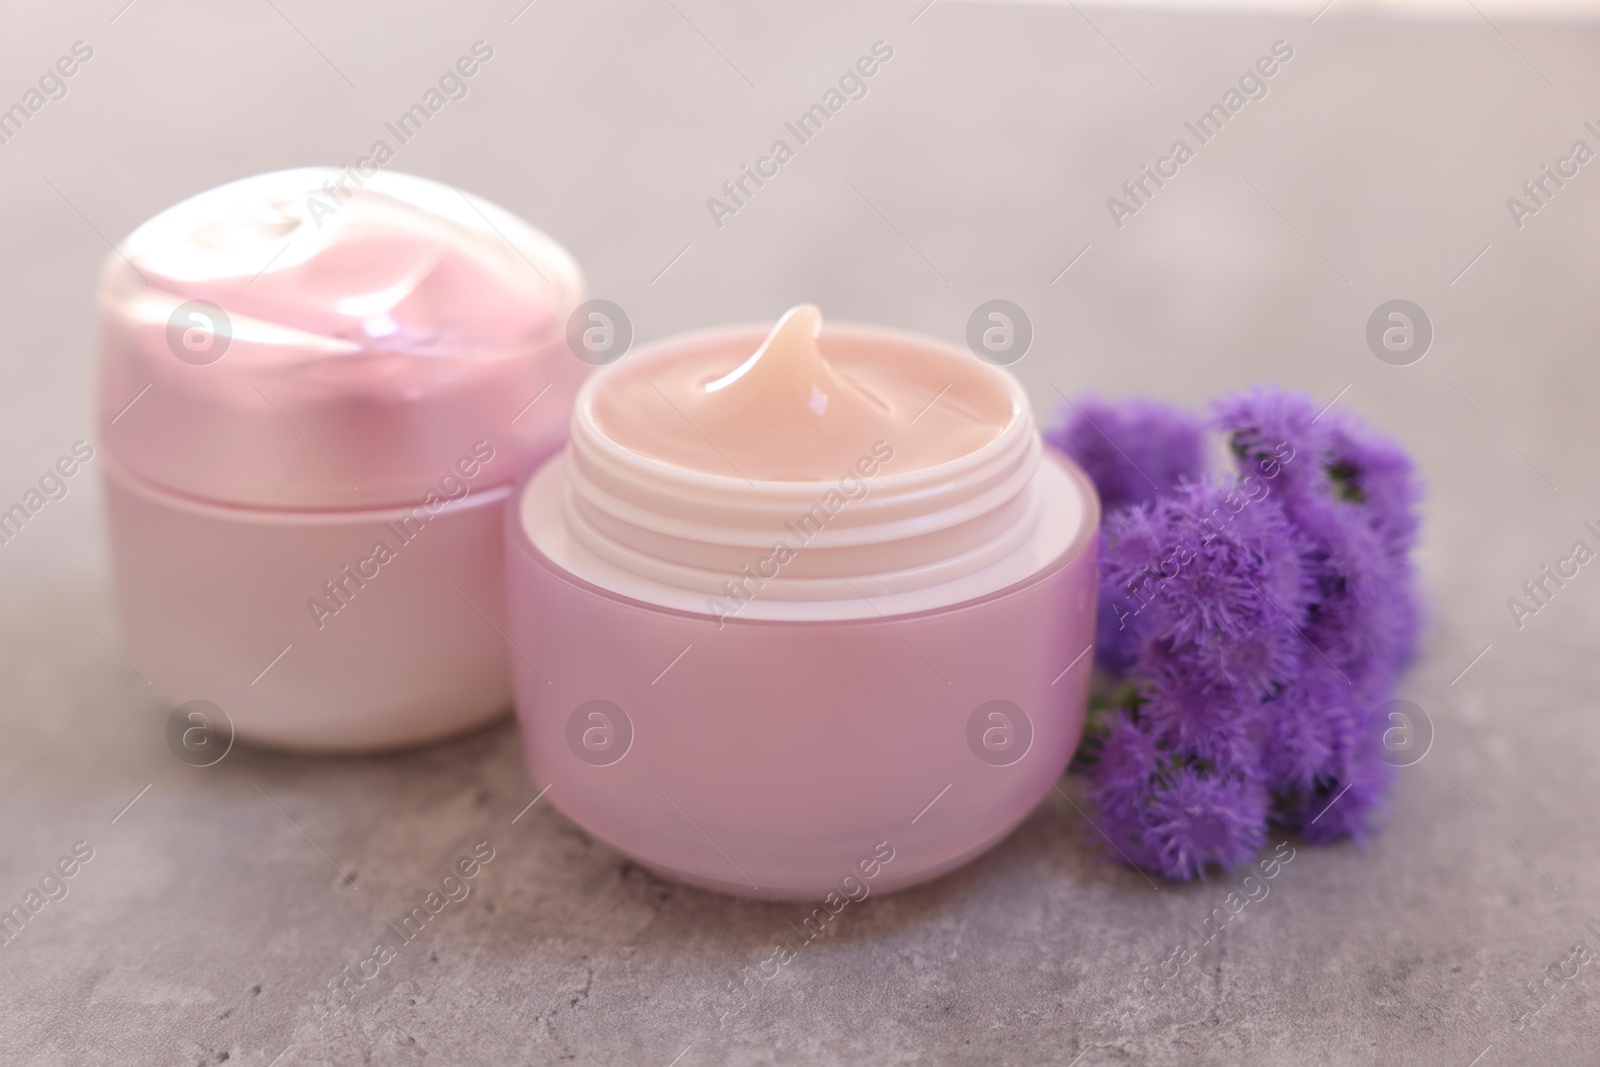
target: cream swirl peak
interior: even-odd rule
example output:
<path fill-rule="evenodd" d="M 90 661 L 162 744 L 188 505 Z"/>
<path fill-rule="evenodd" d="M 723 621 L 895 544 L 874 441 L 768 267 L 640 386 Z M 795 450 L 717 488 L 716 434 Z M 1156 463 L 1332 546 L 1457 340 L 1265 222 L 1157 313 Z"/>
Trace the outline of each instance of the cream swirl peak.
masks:
<path fill-rule="evenodd" d="M 598 429 L 609 439 L 641 456 L 696 471 L 760 481 L 805 482 L 832 479 L 883 439 L 893 443 L 897 471 L 917 470 L 958 459 L 997 439 L 1016 415 L 1014 397 L 1003 376 L 977 361 L 919 358 L 898 347 L 829 344 L 818 307 L 804 303 L 789 310 L 753 352 L 730 346 L 700 354 L 695 360 L 633 361 L 618 365 L 605 388 L 594 395 L 593 414 Z"/>

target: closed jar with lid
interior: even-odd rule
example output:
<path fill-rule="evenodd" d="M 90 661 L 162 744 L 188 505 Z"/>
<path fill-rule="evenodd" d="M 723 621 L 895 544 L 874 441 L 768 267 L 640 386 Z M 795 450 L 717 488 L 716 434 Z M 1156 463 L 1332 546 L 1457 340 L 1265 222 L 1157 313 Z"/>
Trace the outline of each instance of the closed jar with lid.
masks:
<path fill-rule="evenodd" d="M 107 258 L 100 285 L 99 407 L 117 597 L 130 659 L 174 707 L 199 699 L 221 708 L 242 740 L 307 750 L 375 749 L 424 742 L 484 723 L 508 707 L 510 692 L 503 628 L 502 513 L 515 483 L 563 442 L 574 395 L 588 368 L 565 345 L 566 319 L 582 298 L 582 276 L 566 251 L 511 213 L 451 186 L 383 171 L 355 182 L 347 170 L 307 168 L 255 176 L 201 193 L 144 223 Z"/>

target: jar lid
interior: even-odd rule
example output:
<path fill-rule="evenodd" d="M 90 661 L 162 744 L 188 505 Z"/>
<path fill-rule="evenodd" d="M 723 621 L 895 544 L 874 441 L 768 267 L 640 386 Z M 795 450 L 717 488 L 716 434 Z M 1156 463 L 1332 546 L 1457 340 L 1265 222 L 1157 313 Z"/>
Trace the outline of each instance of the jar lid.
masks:
<path fill-rule="evenodd" d="M 566 347 L 566 319 L 583 298 L 581 273 L 572 257 L 555 242 L 502 208 L 447 185 L 404 174 L 315 167 L 257 175 L 200 193 L 143 223 L 108 258 L 101 277 L 100 425 L 109 453 L 131 472 L 180 494 L 240 505 L 316 509 L 396 505 L 420 501 L 467 456 L 480 460 L 472 489 L 513 481 L 563 441 L 575 393 L 590 367 Z"/>

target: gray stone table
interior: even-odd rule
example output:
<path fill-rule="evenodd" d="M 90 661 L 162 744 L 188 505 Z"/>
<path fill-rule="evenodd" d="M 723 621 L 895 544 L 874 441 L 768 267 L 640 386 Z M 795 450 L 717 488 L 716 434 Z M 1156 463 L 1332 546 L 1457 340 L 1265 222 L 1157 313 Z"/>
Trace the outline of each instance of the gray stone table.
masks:
<path fill-rule="evenodd" d="M 187 194 L 250 173 L 310 162 L 351 162 L 476 39 L 493 45 L 493 61 L 392 163 L 481 193 L 532 219 L 578 254 L 596 293 L 624 305 L 643 340 L 698 326 L 772 317 L 794 302 L 955 339 L 979 301 L 1005 296 L 1032 315 L 1035 347 L 1016 368 L 1043 413 L 1065 392 L 1150 393 L 1195 404 L 1230 387 L 1273 380 L 1364 411 L 1412 447 L 1431 486 L 1422 563 L 1432 611 L 1421 657 L 1400 688 L 1434 723 L 1433 751 L 1400 775 L 1382 832 L 1365 846 L 1301 847 L 1279 877 L 1175 978 L 1132 992 L 1233 888 L 1230 878 L 1177 887 L 1102 862 L 1085 819 L 1054 794 L 1002 846 L 937 883 L 853 907 L 739 1014 L 723 1022 L 730 981 L 768 953 L 798 907 L 737 901 L 658 880 L 573 825 L 535 794 L 509 721 L 438 748 L 376 758 L 309 759 L 241 749 L 203 772 L 178 763 L 163 744 L 165 709 L 119 652 L 96 465 L 0 552 L 0 900 L 13 901 L 79 839 L 94 857 L 0 956 L 0 1062 L 23 1064 L 818 1064 L 1596 1063 L 1600 980 L 1585 966 L 1520 1030 L 1527 990 L 1600 920 L 1599 576 L 1586 570 L 1519 630 L 1505 601 L 1599 518 L 1600 165 L 1586 165 L 1519 226 L 1505 202 L 1600 123 L 1600 35 L 1593 27 L 1462 17 L 1407 21 L 1352 2 L 1277 17 L 948 2 L 744 4 L 714 0 L 481 0 L 436 4 L 100 0 L 8 10 L 0 45 L 0 107 L 81 39 L 94 55 L 0 152 L 0 505 L 9 506 L 76 439 L 92 440 L 92 285 L 108 242 Z M 338 1017 L 319 1026 L 313 1002 L 458 855 L 483 839 L 497 851 L 470 898 L 453 905 Z M 704 202 L 880 38 L 895 54 L 870 86 L 742 209 L 716 226 Z M 1119 229 L 1106 204 L 1279 39 L 1295 51 L 1267 87 Z M 1437 330 L 1427 358 L 1407 368 L 1380 363 L 1363 341 L 1368 315 L 1393 297 L 1417 301 Z"/>

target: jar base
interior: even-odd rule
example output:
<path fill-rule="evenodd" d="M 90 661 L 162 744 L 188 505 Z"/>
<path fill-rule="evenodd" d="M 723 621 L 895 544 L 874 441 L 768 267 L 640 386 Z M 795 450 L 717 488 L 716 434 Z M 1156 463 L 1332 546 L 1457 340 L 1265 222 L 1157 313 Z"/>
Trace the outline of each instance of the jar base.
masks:
<path fill-rule="evenodd" d="M 258 746 L 302 752 L 345 753 L 388 750 L 420 745 L 480 727 L 503 715 L 512 702 L 503 625 L 503 513 L 509 487 L 486 488 L 417 518 L 409 511 L 292 512 L 227 507 L 188 500 L 165 492 L 108 462 L 106 481 L 116 592 L 128 654 L 160 696 L 175 708 L 195 699 L 220 707 L 238 740 Z"/>
<path fill-rule="evenodd" d="M 508 631 L 522 737 L 532 778 L 564 812 L 592 835 L 667 876 L 717 891 L 773 899 L 811 899 L 848 879 L 877 888 L 912 886 L 966 863 L 1012 831 L 1056 785 L 1078 744 L 1086 710 L 1096 603 L 1097 501 L 1081 471 L 1061 460 L 1089 504 L 1081 536 L 1025 581 L 976 599 L 931 610 L 869 619 L 797 620 L 721 618 L 635 600 L 578 578 L 539 550 L 511 508 L 507 551 Z"/>
<path fill-rule="evenodd" d="M 830 893 L 840 893 L 839 880 L 814 881 L 786 886 L 753 886 L 743 881 L 714 877 L 641 859 L 636 861 L 662 878 L 709 891 L 761 901 L 797 903 L 819 903 Z M 869 887 L 871 896 L 908 890 L 933 882 L 978 859 L 1009 837 L 1029 813 L 1025 813 L 1019 819 L 963 853 L 923 868 L 890 873 L 893 863 L 886 865 L 881 875 L 864 883 Z"/>

